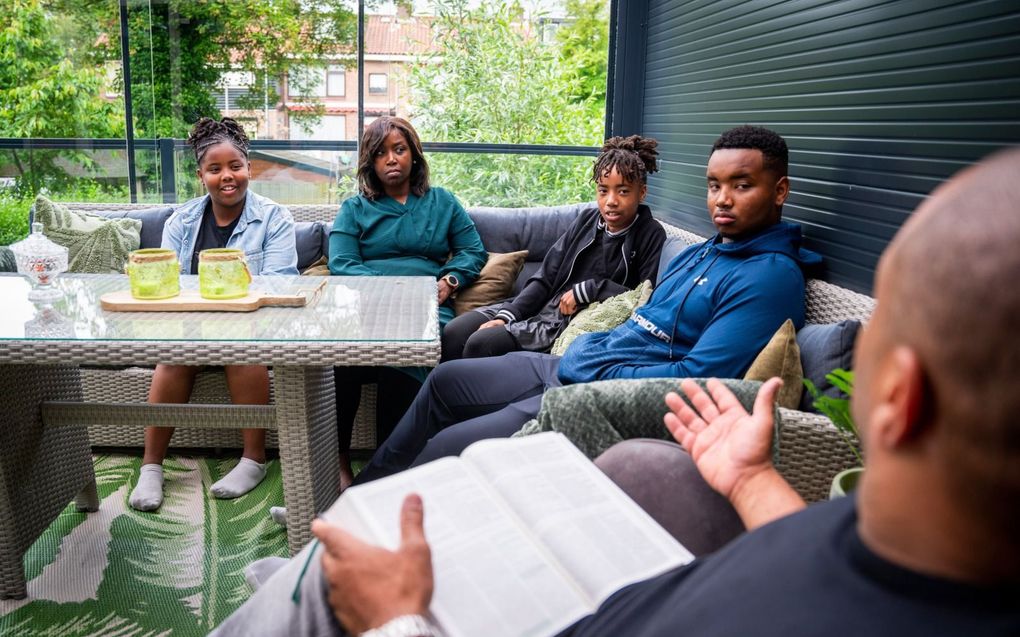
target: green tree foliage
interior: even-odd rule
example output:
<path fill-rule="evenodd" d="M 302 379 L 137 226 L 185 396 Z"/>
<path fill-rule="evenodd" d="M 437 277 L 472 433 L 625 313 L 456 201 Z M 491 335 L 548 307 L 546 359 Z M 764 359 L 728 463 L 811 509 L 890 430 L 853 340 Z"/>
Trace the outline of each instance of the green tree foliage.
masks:
<path fill-rule="evenodd" d="M 556 38 L 560 45 L 560 57 L 563 68 L 564 89 L 572 102 L 586 105 L 595 117 L 603 115 L 607 91 L 608 53 L 609 36 L 608 27 L 608 3 L 604 0 L 567 0 L 566 9 L 572 20 L 557 31 Z"/>
<path fill-rule="evenodd" d="M 596 0 L 571 0 L 568 9 L 581 12 L 561 37 L 546 43 L 540 36 L 542 22 L 538 16 L 526 17 L 519 2 L 483 3 L 472 9 L 466 0 L 442 0 L 436 3 L 434 51 L 412 68 L 409 77 L 412 116 L 423 140 L 520 144 L 600 145 L 603 137 L 606 74 L 604 65 L 577 63 L 580 50 L 587 46 L 600 46 L 585 56 L 607 58 L 607 40 L 594 32 L 608 33 L 605 13 L 593 9 Z M 449 188 L 467 204 L 526 205 L 589 200 L 595 198 L 588 179 L 591 162 L 589 158 L 438 153 L 429 157 L 436 184 Z"/>
<path fill-rule="evenodd" d="M 247 72 L 249 94 L 240 101 L 243 108 L 257 110 L 267 103 L 275 108 L 279 101 L 278 83 L 291 67 L 320 63 L 325 59 L 342 60 L 350 58 L 357 28 L 355 13 L 341 0 L 246 0 L 242 2 L 181 0 L 130 1 L 128 12 L 133 112 L 137 137 L 185 137 L 193 123 L 201 116 L 219 117 L 213 94 L 225 71 Z M 120 61 L 120 39 L 103 34 L 119 34 L 119 15 L 109 10 L 110 2 L 95 0 L 49 0 L 57 13 L 69 17 L 73 25 L 80 25 L 79 37 L 90 42 L 88 61 L 97 64 Z M 302 112 L 312 119 L 321 113 L 321 107 Z M 119 88 L 124 80 L 118 75 Z"/>
<path fill-rule="evenodd" d="M 101 98 L 102 70 L 77 64 L 66 55 L 68 48 L 51 18 L 38 0 L 6 0 L 4 18 L 0 28 L 0 137 L 16 138 L 91 137 L 123 137 L 123 118 L 118 116 L 118 106 Z M 73 181 L 67 170 L 70 163 L 92 172 L 98 168 L 90 156 L 83 152 L 30 149 L 4 152 L 4 163 L 14 166 L 16 194 L 29 196 L 43 187 L 59 188 Z"/>

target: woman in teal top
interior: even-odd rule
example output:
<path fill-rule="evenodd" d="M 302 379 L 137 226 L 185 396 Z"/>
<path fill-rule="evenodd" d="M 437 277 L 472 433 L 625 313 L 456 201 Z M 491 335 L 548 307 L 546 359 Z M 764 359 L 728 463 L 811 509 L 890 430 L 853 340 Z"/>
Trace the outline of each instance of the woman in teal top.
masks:
<path fill-rule="evenodd" d="M 412 275 L 436 277 L 437 281 L 440 327 L 454 318 L 451 295 L 457 288 L 474 282 L 486 261 L 487 255 L 473 222 L 454 196 L 442 188 L 430 187 L 428 167 L 417 133 L 408 121 L 396 117 L 379 117 L 365 129 L 360 149 L 357 174 L 360 194 L 344 201 L 330 234 L 329 265 L 330 274 L 352 276 Z M 349 458 L 349 447 L 362 384 L 377 382 L 379 389 L 377 404 L 377 442 L 384 440 L 414 398 L 424 376 L 421 369 L 367 368 L 335 368 L 342 489 L 353 479 Z"/>

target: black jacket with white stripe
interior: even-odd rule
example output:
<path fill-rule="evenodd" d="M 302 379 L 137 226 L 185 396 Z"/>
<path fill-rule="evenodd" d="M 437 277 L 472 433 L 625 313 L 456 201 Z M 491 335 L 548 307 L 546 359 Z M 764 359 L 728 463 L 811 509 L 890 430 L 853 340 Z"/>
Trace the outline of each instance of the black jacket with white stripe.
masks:
<path fill-rule="evenodd" d="M 548 251 L 540 267 L 517 296 L 508 301 L 478 310 L 492 318 L 500 318 L 508 323 L 506 329 L 515 337 L 522 348 L 531 351 L 547 351 L 570 320 L 559 312 L 560 297 L 568 290 L 572 290 L 579 310 L 596 301 L 601 301 L 636 287 L 645 280 L 655 282 L 665 233 L 661 225 L 654 219 L 648 206 L 641 204 L 634 222 L 622 235 L 614 237 L 607 234 L 597 206 L 583 210 L 571 226 Z"/>

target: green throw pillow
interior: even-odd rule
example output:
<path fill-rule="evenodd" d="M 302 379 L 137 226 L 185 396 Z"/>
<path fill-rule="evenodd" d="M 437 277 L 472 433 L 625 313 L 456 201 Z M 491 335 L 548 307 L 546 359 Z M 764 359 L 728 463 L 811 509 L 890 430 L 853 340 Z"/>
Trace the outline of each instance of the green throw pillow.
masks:
<path fill-rule="evenodd" d="M 788 318 L 780 327 L 754 361 L 743 379 L 764 382 L 773 377 L 780 377 L 784 383 L 777 396 L 777 406 L 795 410 L 799 407 L 803 390 L 803 372 L 800 353 L 796 338 L 796 331 L 792 321 Z"/>
<path fill-rule="evenodd" d="M 126 218 L 110 218 L 71 211 L 65 206 L 51 201 L 43 195 L 39 195 L 35 202 L 34 220 L 42 223 L 44 234 L 54 242 L 69 249 L 69 271 L 79 273 L 123 273 L 130 252 L 139 248 L 142 221 Z"/>
<path fill-rule="evenodd" d="M 609 331 L 625 322 L 636 309 L 646 303 L 652 292 L 652 285 L 650 281 L 645 281 L 636 288 L 600 302 L 594 302 L 577 314 L 555 341 L 550 351 L 553 355 L 562 355 L 577 336 L 587 333 Z"/>

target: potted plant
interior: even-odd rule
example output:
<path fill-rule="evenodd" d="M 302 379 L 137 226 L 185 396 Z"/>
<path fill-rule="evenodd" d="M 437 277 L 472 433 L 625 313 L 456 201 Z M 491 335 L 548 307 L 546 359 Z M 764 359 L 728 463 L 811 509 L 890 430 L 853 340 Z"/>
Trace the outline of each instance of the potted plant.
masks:
<path fill-rule="evenodd" d="M 859 435 L 850 410 L 850 398 L 853 392 L 853 372 L 842 369 L 836 369 L 826 375 L 826 379 L 843 394 L 842 398 L 823 395 L 808 378 L 802 381 L 814 400 L 813 407 L 832 421 L 857 459 L 858 466 L 843 471 L 834 476 L 829 499 L 844 496 L 855 488 L 864 469 L 862 456 L 859 447 Z"/>

